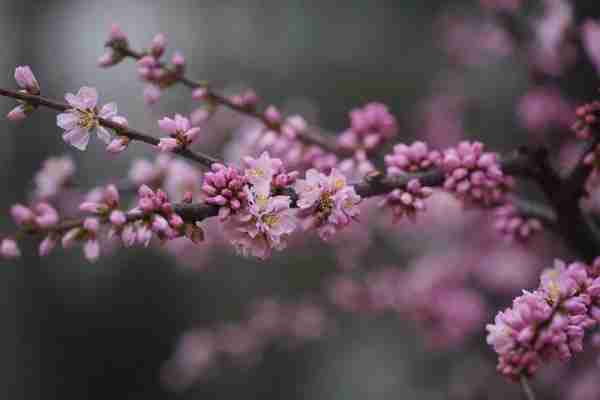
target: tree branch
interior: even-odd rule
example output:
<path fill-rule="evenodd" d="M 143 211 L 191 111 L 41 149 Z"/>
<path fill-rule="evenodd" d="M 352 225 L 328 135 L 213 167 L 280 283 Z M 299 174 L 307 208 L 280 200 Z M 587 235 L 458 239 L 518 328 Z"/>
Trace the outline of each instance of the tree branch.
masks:
<path fill-rule="evenodd" d="M 160 67 L 176 76 L 176 81 L 191 89 L 201 88 L 205 89 L 208 100 L 258 120 L 265 125 L 268 129 L 281 133 L 282 123 L 270 121 L 264 114 L 253 107 L 249 107 L 234 103 L 224 95 L 218 93 L 211 88 L 207 82 L 193 80 L 181 74 L 177 75 L 175 72 L 163 63 L 159 63 Z M 335 154 L 341 157 L 347 157 L 352 156 L 353 152 L 338 145 L 335 140 L 321 135 L 315 132 L 316 129 L 313 126 L 311 131 L 298 132 L 297 139 L 308 145 L 316 145 L 327 151 Z M 128 47 L 116 46 L 112 46 L 113 50 L 118 52 L 124 56 L 137 60 L 145 56 L 145 53 L 136 51 Z M 111 46 L 109 42 L 107 46 Z"/>
<path fill-rule="evenodd" d="M 0 88 L 0 96 L 8 97 L 23 101 L 36 106 L 43 106 L 59 112 L 63 112 L 72 108 L 67 104 L 41 96 L 7 89 Z M 126 137 L 133 141 L 139 141 L 154 146 L 158 146 L 159 140 L 152 136 L 104 118 L 98 118 L 99 123 L 104 126 L 115 130 L 118 135 Z M 192 151 L 186 148 L 181 148 L 172 152 L 183 157 L 198 163 L 208 168 L 214 163 L 221 161 L 213 157 L 202 153 Z"/>

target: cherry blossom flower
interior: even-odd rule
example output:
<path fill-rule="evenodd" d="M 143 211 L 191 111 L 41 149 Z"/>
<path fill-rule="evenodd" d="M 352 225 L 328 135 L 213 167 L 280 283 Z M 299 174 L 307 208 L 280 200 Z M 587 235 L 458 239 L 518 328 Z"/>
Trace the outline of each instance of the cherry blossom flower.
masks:
<path fill-rule="evenodd" d="M 161 138 L 159 144 L 157 145 L 160 150 L 165 152 L 169 152 L 186 147 L 195 141 L 201 129 L 197 127 L 192 127 L 190 122 L 190 120 L 177 113 L 173 119 L 165 117 L 158 121 L 159 127 L 171 136 L 167 138 Z"/>
<path fill-rule="evenodd" d="M 126 35 L 117 24 L 112 24 L 109 37 L 106 43 L 106 51 L 98 60 L 98 66 L 105 68 L 119 64 L 125 57 L 121 49 L 128 47 L 128 40 Z"/>
<path fill-rule="evenodd" d="M 433 194 L 433 189 L 429 187 L 423 187 L 418 179 L 412 179 L 407 184 L 405 189 L 396 189 L 387 195 L 385 197 L 379 204 L 380 207 L 390 207 L 392 210 L 393 218 L 393 222 L 397 222 L 405 216 L 415 222 L 417 213 L 420 212 L 425 211 L 425 204 L 424 200 Z"/>
<path fill-rule="evenodd" d="M 214 164 L 211 166 L 212 172 L 205 173 L 202 187 L 202 191 L 207 203 L 219 206 L 219 219 L 224 220 L 234 213 L 241 209 L 246 202 L 247 194 L 244 188 L 247 181 L 246 176 L 235 168 L 226 166 L 221 164 Z"/>
<path fill-rule="evenodd" d="M 494 213 L 496 220 L 494 226 L 498 231 L 511 240 L 527 240 L 536 232 L 541 231 L 543 227 L 541 221 L 536 218 L 532 218 L 521 215 L 516 207 L 510 203 L 497 208 Z"/>
<path fill-rule="evenodd" d="M 100 140 L 108 144 L 111 142 L 111 134 L 109 130 L 101 125 L 100 119 L 113 120 L 117 117 L 117 107 L 116 103 L 109 103 L 104 105 L 99 111 L 97 107 L 98 95 L 96 88 L 82 87 L 76 95 L 69 93 L 64 97 L 71 107 L 68 111 L 57 116 L 57 125 L 64 130 L 63 139 L 68 143 L 80 150 L 84 151 L 87 147 L 90 137 L 90 133 L 95 132 Z"/>
<path fill-rule="evenodd" d="M 234 245 L 240 254 L 254 256 L 261 259 L 265 259 L 270 256 L 273 249 L 280 250 L 285 248 L 290 235 L 296 228 L 296 222 L 295 211 L 290 208 L 291 200 L 288 196 L 271 196 L 245 187 L 248 207 L 237 215 L 226 220 L 224 224 L 225 237 Z"/>
<path fill-rule="evenodd" d="M 296 184 L 296 191 L 299 197 L 297 203 L 300 210 L 298 216 L 303 219 L 303 225 L 305 229 L 316 228 L 319 235 L 323 240 L 327 240 L 338 230 L 348 225 L 352 220 L 358 216 L 359 210 L 358 205 L 361 199 L 356 193 L 353 186 L 348 186 L 345 177 L 333 169 L 328 176 L 319 172 L 315 169 L 307 170 L 306 179 L 299 179 Z"/>

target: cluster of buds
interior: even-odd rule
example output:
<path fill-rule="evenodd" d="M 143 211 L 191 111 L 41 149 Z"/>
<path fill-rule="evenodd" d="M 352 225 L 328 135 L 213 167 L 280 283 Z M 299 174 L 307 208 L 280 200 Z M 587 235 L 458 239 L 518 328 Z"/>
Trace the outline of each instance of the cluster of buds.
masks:
<path fill-rule="evenodd" d="M 203 241 L 203 232 L 199 226 L 195 223 L 186 223 L 179 215 L 175 213 L 172 203 L 168 202 L 168 197 L 166 193 L 160 189 L 155 192 L 147 186 L 143 184 L 138 191 L 138 206 L 129 213 L 141 216 L 134 222 L 137 229 L 136 238 L 138 244 L 148 246 L 154 233 L 161 241 L 171 240 L 184 236 L 196 243 Z"/>
<path fill-rule="evenodd" d="M 426 171 L 440 163 L 441 156 L 439 152 L 434 150 L 430 150 L 425 142 L 416 141 L 410 145 L 400 143 L 394 146 L 393 153 L 385 156 L 385 164 L 387 168 L 387 174 L 391 176 L 400 176 L 405 174 Z"/>
<path fill-rule="evenodd" d="M 576 110 L 576 117 L 577 119 L 572 128 L 576 135 L 580 139 L 587 140 L 594 136 L 598 135 L 598 130 L 600 127 L 600 101 L 593 101 L 593 102 L 580 106 Z"/>
<path fill-rule="evenodd" d="M 484 145 L 480 142 L 473 142 L 463 141 L 455 148 L 451 148 L 445 151 L 442 157 L 441 166 L 446 174 L 444 185 L 445 189 L 455 193 L 463 199 L 476 203 L 480 203 L 487 206 L 497 204 L 502 201 L 507 190 L 512 186 L 513 182 L 511 178 L 504 175 L 499 164 L 497 154 L 484 151 Z"/>
<path fill-rule="evenodd" d="M 116 65 L 122 61 L 125 57 L 123 51 L 129 48 L 128 40 L 126 35 L 117 24 L 112 24 L 107 42 L 105 43 L 106 51 L 98 60 L 98 65 L 104 68 Z"/>
<path fill-rule="evenodd" d="M 206 203 L 215 205 L 219 207 L 219 219 L 224 220 L 237 211 L 240 210 L 245 203 L 247 196 L 244 187 L 247 181 L 245 176 L 237 168 L 216 163 L 211 166 L 212 171 L 204 174 L 203 184 L 201 189 L 205 199 Z"/>
<path fill-rule="evenodd" d="M 417 213 L 426 210 L 425 200 L 433 194 L 433 189 L 422 185 L 418 179 L 411 179 L 404 189 L 395 189 L 390 193 L 386 195 L 379 204 L 380 207 L 388 207 L 392 210 L 393 222 L 396 223 L 404 217 L 408 217 L 411 221 L 415 222 Z"/>
<path fill-rule="evenodd" d="M 101 226 L 100 220 L 95 217 L 87 217 L 81 226 L 72 228 L 62 236 L 62 244 L 65 249 L 71 248 L 76 242 L 83 242 L 83 247 L 84 255 L 88 261 L 93 262 L 99 258 L 100 254 L 100 250 L 99 233 Z M 55 245 L 54 237 L 49 236 L 45 244 L 49 247 L 45 254 L 50 252 Z"/>
<path fill-rule="evenodd" d="M 119 204 L 120 196 L 117 187 L 111 184 L 105 188 L 93 191 L 89 194 L 84 202 L 80 204 L 80 210 L 86 212 L 96 215 L 103 218 L 108 219 L 115 229 L 121 228 L 127 221 L 127 216 L 123 211 L 119 209 Z"/>
<path fill-rule="evenodd" d="M 528 239 L 534 234 L 542 230 L 543 226 L 540 220 L 536 218 L 526 216 L 519 212 L 519 211 L 515 205 L 509 203 L 499 207 L 493 212 L 496 219 L 494 226 L 500 233 L 510 240 L 519 240 L 523 241 Z"/>
<path fill-rule="evenodd" d="M 385 156 L 385 161 L 388 176 L 401 176 L 413 173 L 424 172 L 439 164 L 441 156 L 439 152 L 434 150 L 430 150 L 425 142 L 416 141 L 410 145 L 406 145 L 401 143 L 394 146 L 393 153 Z M 404 215 L 414 221 L 417 212 L 425 210 L 425 206 L 424 199 L 428 198 L 434 191 L 429 187 L 423 186 L 418 179 L 411 179 L 404 189 L 396 189 L 386 195 L 379 205 L 383 207 L 389 206 L 392 210 L 394 222 L 399 221 Z"/>
<path fill-rule="evenodd" d="M 247 110 L 255 110 L 257 105 L 259 101 L 259 98 L 256 92 L 252 89 L 247 89 L 243 92 L 232 96 L 231 95 L 229 99 L 231 103 L 239 107 L 243 108 Z"/>
<path fill-rule="evenodd" d="M 374 102 L 365 105 L 364 107 L 355 109 L 350 112 L 350 120 L 351 124 L 350 128 L 341 134 L 337 140 L 342 147 L 354 150 L 361 149 L 370 152 L 382 145 L 386 141 L 398 133 L 398 125 L 396 119 L 384 104 Z"/>
<path fill-rule="evenodd" d="M 194 142 L 200 132 L 200 128 L 191 126 L 189 119 L 179 114 L 176 114 L 173 119 L 165 117 L 158 121 L 159 128 L 171 136 L 167 138 L 161 138 L 157 146 L 162 152 L 171 152 L 185 148 Z"/>
<path fill-rule="evenodd" d="M 511 379 L 518 379 L 520 375 L 532 376 L 544 362 L 553 359 L 565 361 L 571 358 L 574 353 L 582 351 L 585 330 L 596 326 L 600 319 L 600 259 L 596 259 L 592 266 L 577 262 L 567 265 L 561 261 L 556 261 L 553 269 L 546 270 L 542 275 L 538 289 L 532 292 L 526 292 L 514 300 L 512 307 L 498 313 L 493 324 L 487 325 L 487 342 L 494 347 L 499 356 L 498 371 Z"/>
<path fill-rule="evenodd" d="M 144 101 L 148 104 L 153 104 L 157 102 L 161 95 L 161 91 L 177 82 L 183 74 L 185 67 L 185 60 L 183 55 L 179 52 L 174 52 L 171 60 L 172 68 L 165 67 L 161 60 L 165 50 L 167 41 L 164 34 L 160 33 L 153 38 L 150 49 L 145 55 L 138 60 L 138 73 L 142 80 L 149 83 L 144 90 Z"/>
<path fill-rule="evenodd" d="M 42 202 L 30 208 L 20 204 L 16 204 L 11 207 L 11 215 L 16 224 L 26 230 L 34 232 L 41 231 L 54 227 L 59 222 L 59 216 L 57 211 L 48 203 Z"/>
<path fill-rule="evenodd" d="M 20 91 L 27 94 L 38 95 L 40 94 L 40 86 L 29 66 L 18 66 L 15 70 L 14 76 L 18 85 L 21 89 Z M 20 121 L 35 110 L 36 106 L 27 102 L 20 100 L 18 100 L 19 105 L 13 109 L 8 113 L 7 118 L 12 121 Z"/>

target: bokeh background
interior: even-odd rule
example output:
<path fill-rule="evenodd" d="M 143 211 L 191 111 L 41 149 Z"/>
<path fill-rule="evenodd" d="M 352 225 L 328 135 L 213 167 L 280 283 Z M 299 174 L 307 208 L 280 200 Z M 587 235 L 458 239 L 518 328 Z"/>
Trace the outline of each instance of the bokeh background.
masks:
<path fill-rule="evenodd" d="M 126 249 L 89 265 L 77 251 L 57 253 L 41 260 L 30 247 L 21 261 L 0 263 L 0 312 L 3 322 L 0 332 L 0 394 L 6 399 L 91 399 L 248 398 L 330 399 L 447 398 L 450 384 L 471 382 L 468 365 L 484 365 L 490 381 L 503 382 L 493 374 L 495 358 L 485 346 L 457 364 L 450 361 L 459 353 L 425 352 L 423 340 L 411 325 L 394 317 L 341 319 L 335 335 L 294 351 L 270 350 L 254 369 L 235 368 L 177 395 L 162 388 L 159 381 L 160 367 L 171 355 L 179 336 L 192 326 L 237 317 L 241 306 L 254 298 L 271 293 L 291 297 L 316 289 L 324 275 L 331 273 L 332 255 L 316 242 L 311 254 L 291 252 L 278 255 L 267 265 L 227 254 L 211 260 L 212 268 L 205 272 L 177 265 L 174 258 L 158 250 Z M 133 127 L 158 134 L 155 120 L 167 113 L 192 111 L 187 90 L 181 86 L 169 90 L 156 108 L 148 109 L 141 100 L 142 83 L 137 80 L 133 63 L 126 62 L 106 71 L 96 67 L 111 23 L 119 23 L 135 47 L 146 45 L 157 31 L 167 33 L 170 47 L 182 50 L 187 58 L 190 75 L 226 88 L 254 87 L 265 99 L 301 112 L 334 133 L 347 127 L 347 110 L 373 100 L 385 102 L 401 123 L 401 139 L 412 140 L 418 104 L 439 84 L 458 84 L 471 100 L 465 131 L 501 151 L 526 142 L 515 116 L 515 105 L 528 83 L 526 64 L 515 57 L 457 72 L 444 53 L 439 18 L 441 10 L 470 10 L 476 2 L 452 0 L 328 1 L 212 1 L 208 0 L 120 1 L 81 0 L 23 1 L 0 0 L 0 86 L 13 87 L 14 65 L 30 64 L 46 95 L 57 98 L 84 85 L 96 86 L 103 101 L 114 100 Z M 102 182 L 111 176 L 124 176 L 131 158 L 152 153 L 146 147 L 133 145 L 125 156 L 110 157 L 97 145 L 81 155 L 61 141 L 53 112 L 41 111 L 20 125 L 2 124 L 0 154 L 1 210 L 26 197 L 34 174 L 46 157 L 69 153 L 78 163 L 77 180 L 83 182 Z M 415 240 L 381 247 L 375 262 L 403 263 L 403 257 L 412 253 Z M 572 96 L 585 98 L 591 91 L 582 80 L 566 88 Z M 13 228 L 6 212 L 0 219 L 0 226 L 6 231 Z M 518 396 L 518 388 L 505 384 L 505 395 Z M 13 102 L 2 99 L 1 108 L 8 111 Z"/>

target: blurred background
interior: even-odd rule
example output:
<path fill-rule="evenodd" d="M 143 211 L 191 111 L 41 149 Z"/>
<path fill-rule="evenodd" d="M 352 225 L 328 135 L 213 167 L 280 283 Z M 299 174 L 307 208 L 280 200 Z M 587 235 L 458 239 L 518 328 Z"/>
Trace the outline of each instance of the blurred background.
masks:
<path fill-rule="evenodd" d="M 218 398 L 361 399 L 417 398 L 424 399 L 460 398 L 462 387 L 485 382 L 498 388 L 497 396 L 518 396 L 519 389 L 494 374 L 496 357 L 484 344 L 484 328 L 471 339 L 468 355 L 460 345 L 451 351 L 427 351 L 425 341 L 412 324 L 393 315 L 378 317 L 349 315 L 338 319 L 334 334 L 296 349 L 270 348 L 252 368 L 227 367 L 208 380 L 175 393 L 161 384 L 161 368 L 172 355 L 182 334 L 194 327 L 240 317 L 242 306 L 267 294 L 293 299 L 318 290 L 323 278 L 334 271 L 335 255 L 315 239 L 308 252 L 282 252 L 266 265 L 222 251 L 208 260 L 209 268 L 179 265 L 172 256 L 157 249 L 122 249 L 91 265 L 77 251 L 59 252 L 41 260 L 32 245 L 19 262 L 0 262 L 0 312 L 5 322 L 0 332 L 0 391 L 6 399 L 172 399 Z M 0 86 L 14 88 L 13 73 L 15 65 L 30 64 L 48 97 L 58 98 L 87 84 L 99 88 L 101 102 L 116 101 L 134 128 L 158 134 L 156 120 L 163 115 L 194 110 L 187 89 L 177 86 L 166 92 L 158 105 L 148 109 L 141 100 L 143 85 L 138 79 L 131 60 L 104 71 L 96 66 L 112 22 L 120 25 L 136 49 L 146 46 L 156 32 L 166 32 L 171 50 L 180 49 L 186 56 L 189 75 L 227 89 L 253 87 L 264 99 L 299 113 L 335 133 L 348 127 L 348 110 L 374 100 L 385 103 L 400 121 L 400 140 L 408 142 L 426 129 L 415 115 L 423 115 L 423 105 L 433 91 L 462 94 L 468 111 L 458 128 L 466 137 L 483 139 L 495 150 L 511 149 L 528 141 L 514 109 L 529 85 L 526 62 L 515 53 L 484 65 L 456 67 L 446 52 L 449 38 L 440 15 L 477 12 L 476 1 L 409 0 L 373 1 L 212 1 L 208 0 L 122 1 L 79 0 L 25 1 L 0 0 L 0 29 L 3 55 L 0 59 Z M 2 211 L 27 197 L 35 173 L 47 157 L 68 154 L 78 163 L 77 182 L 104 182 L 111 176 L 125 176 L 132 158 L 153 154 L 147 147 L 134 145 L 122 156 L 109 158 L 100 145 L 80 154 L 63 143 L 52 112 L 41 110 L 20 125 L 3 123 L 0 151 L 0 178 L 5 186 L 0 201 Z M 421 237 L 409 234 L 406 238 L 373 238 L 375 253 L 363 263 L 405 265 L 422 246 Z M 575 81 L 565 89 L 574 100 L 587 99 L 591 90 L 585 83 Z M 0 220 L 4 232 L 14 228 L 6 212 Z M 432 138 L 442 147 L 455 141 L 454 137 Z M 443 238 L 428 248 L 438 250 L 448 247 Z M 8 111 L 13 103 L 3 98 L 2 109 Z M 478 37 L 471 36 L 473 43 L 462 43 L 467 48 L 476 46 Z M 477 365 L 478 376 L 469 368 Z"/>

